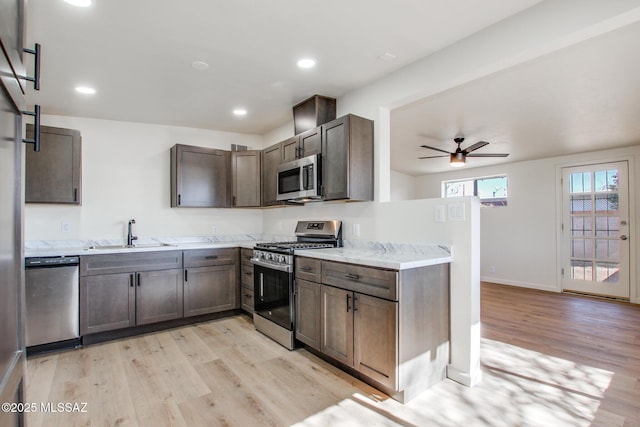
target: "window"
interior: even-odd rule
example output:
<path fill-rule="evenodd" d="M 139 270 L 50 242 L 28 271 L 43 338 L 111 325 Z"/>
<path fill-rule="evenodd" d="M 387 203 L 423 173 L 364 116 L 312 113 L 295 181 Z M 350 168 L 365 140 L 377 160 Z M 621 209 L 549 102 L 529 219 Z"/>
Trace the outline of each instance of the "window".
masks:
<path fill-rule="evenodd" d="M 473 178 L 462 180 L 443 181 L 443 197 L 478 196 L 482 204 L 486 206 L 507 206 L 507 175 L 496 176 L 477 178 Z"/>

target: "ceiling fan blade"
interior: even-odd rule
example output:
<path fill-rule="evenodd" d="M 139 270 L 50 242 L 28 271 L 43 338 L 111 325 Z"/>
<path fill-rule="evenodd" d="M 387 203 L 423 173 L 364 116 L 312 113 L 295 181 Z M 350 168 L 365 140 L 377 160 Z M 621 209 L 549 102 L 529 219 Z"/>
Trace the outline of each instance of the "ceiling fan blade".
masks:
<path fill-rule="evenodd" d="M 425 159 L 436 158 L 447 157 L 450 155 L 435 155 L 437 156 L 432 156 L 418 157 L 418 159 Z"/>
<path fill-rule="evenodd" d="M 425 145 L 421 145 L 421 147 L 438 151 L 449 154 L 452 154 L 448 151 L 446 151 L 438 148 Z"/>
<path fill-rule="evenodd" d="M 510 154 L 500 153 L 491 153 L 483 154 L 477 153 L 479 154 L 468 154 L 467 157 L 506 157 Z"/>
<path fill-rule="evenodd" d="M 480 141 L 476 143 L 463 150 L 466 153 L 470 153 L 489 144 L 488 142 L 484 141 Z"/>

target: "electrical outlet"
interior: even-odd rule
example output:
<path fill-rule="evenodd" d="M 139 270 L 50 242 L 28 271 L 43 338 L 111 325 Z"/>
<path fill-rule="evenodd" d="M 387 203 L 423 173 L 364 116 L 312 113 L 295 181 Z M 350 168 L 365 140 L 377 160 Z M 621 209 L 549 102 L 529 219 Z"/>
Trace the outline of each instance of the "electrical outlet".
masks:
<path fill-rule="evenodd" d="M 496 271 L 496 269 L 494 265 L 491 265 L 489 268 L 489 272 L 491 273 L 495 273 Z"/>
<path fill-rule="evenodd" d="M 216 234 L 217 232 L 217 226 L 213 225 L 211 228 L 211 230 L 212 234 Z"/>
<path fill-rule="evenodd" d="M 352 225 L 352 234 L 355 238 L 356 237 L 360 236 L 360 224 L 358 223 L 356 223 Z"/>
<path fill-rule="evenodd" d="M 70 223 L 64 221 L 62 222 L 61 223 L 61 232 L 65 233 L 69 233 L 71 232 L 71 228 Z"/>

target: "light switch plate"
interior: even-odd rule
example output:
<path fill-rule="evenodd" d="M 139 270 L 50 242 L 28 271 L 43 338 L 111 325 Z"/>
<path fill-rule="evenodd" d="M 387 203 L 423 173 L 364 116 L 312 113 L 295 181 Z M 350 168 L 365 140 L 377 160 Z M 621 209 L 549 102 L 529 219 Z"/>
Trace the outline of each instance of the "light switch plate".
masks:
<path fill-rule="evenodd" d="M 465 205 L 461 203 L 452 203 L 448 205 L 448 217 L 449 221 L 465 221 Z"/>
<path fill-rule="evenodd" d="M 440 223 L 446 222 L 445 221 L 445 209 L 444 205 L 436 205 L 434 209 L 434 221 Z"/>

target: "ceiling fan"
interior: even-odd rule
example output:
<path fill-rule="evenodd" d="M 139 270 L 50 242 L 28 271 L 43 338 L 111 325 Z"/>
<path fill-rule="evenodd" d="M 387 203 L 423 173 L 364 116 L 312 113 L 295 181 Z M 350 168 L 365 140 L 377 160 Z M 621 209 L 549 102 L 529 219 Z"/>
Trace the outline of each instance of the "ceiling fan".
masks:
<path fill-rule="evenodd" d="M 441 157 L 445 157 L 448 155 L 450 158 L 450 165 L 454 167 L 460 167 L 465 165 L 467 157 L 507 157 L 509 154 L 501 153 L 490 153 L 486 154 L 474 153 L 473 152 L 489 144 L 489 142 L 484 141 L 480 141 L 464 149 L 461 148 L 461 144 L 464 142 L 465 138 L 461 136 L 459 137 L 455 137 L 453 141 L 457 144 L 456 152 L 450 152 L 434 147 L 425 145 L 421 145 L 421 147 L 446 153 L 446 155 L 442 155 L 419 157 L 419 159 L 424 159 Z"/>

